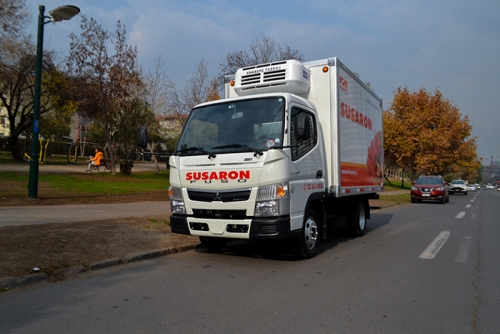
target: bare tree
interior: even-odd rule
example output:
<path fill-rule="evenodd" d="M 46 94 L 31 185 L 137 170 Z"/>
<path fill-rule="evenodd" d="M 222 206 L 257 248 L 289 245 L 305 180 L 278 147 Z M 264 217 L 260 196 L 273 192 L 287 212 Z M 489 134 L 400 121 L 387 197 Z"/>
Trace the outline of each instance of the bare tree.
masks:
<path fill-rule="evenodd" d="M 228 54 L 223 62 L 219 64 L 219 81 L 222 85 L 224 75 L 234 74 L 239 68 L 282 60 L 293 59 L 303 61 L 303 56 L 297 49 L 292 49 L 289 45 L 285 44 L 282 46 L 276 42 L 273 38 L 262 33 L 261 36 L 254 42 L 249 45 L 249 49 L 245 51 L 243 50 L 234 51 Z"/>
<path fill-rule="evenodd" d="M 193 75 L 185 85 L 183 90 L 179 93 L 175 85 L 172 85 L 169 90 L 169 95 L 168 110 L 170 115 L 177 115 L 182 122 L 182 115 L 189 113 L 192 108 L 196 105 L 207 101 L 207 97 L 210 91 L 210 83 L 208 79 L 209 73 L 206 62 L 202 60 L 196 65 Z"/>
<path fill-rule="evenodd" d="M 146 102 L 149 104 L 149 108 L 157 115 L 161 115 L 167 113 L 169 92 L 174 85 L 167 75 L 162 70 L 164 63 L 161 59 L 160 55 L 155 62 L 154 72 L 151 71 L 146 74 L 144 79 L 146 88 L 144 92 Z"/>
<path fill-rule="evenodd" d="M 182 93 L 182 96 L 184 104 L 184 109 L 188 111 L 192 109 L 196 105 L 201 103 L 206 102 L 207 95 L 209 86 L 208 77 L 209 72 L 205 61 L 201 60 L 196 66 L 195 70 L 193 73 L 193 75 L 187 83 Z"/>

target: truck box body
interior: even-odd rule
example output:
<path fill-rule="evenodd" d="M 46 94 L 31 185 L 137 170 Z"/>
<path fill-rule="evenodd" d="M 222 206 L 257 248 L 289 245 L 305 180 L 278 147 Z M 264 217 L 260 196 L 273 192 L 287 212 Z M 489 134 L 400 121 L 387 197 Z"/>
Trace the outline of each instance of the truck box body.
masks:
<path fill-rule="evenodd" d="M 173 233 L 197 235 L 206 247 L 221 248 L 231 239 L 268 240 L 293 238 L 299 256 L 306 258 L 314 256 L 320 238 L 326 238 L 328 232 L 342 227 L 350 228 L 356 235 L 362 235 L 370 215 L 368 199 L 377 197 L 377 192 L 383 190 L 383 156 L 382 101 L 345 66 L 336 57 L 312 62 L 302 63 L 294 60 L 282 61 L 239 69 L 234 75 L 226 77 L 225 98 L 196 106 L 191 112 L 182 132 L 176 151 L 170 158 L 170 192 L 172 212 L 171 223 Z"/>
<path fill-rule="evenodd" d="M 327 188 L 337 196 L 349 195 L 361 192 L 375 192 L 383 190 L 383 159 L 382 100 L 377 96 L 355 75 L 342 63 L 336 57 L 302 64 L 311 71 L 305 76 L 310 78 L 311 89 L 304 93 L 295 93 L 314 104 L 318 113 L 319 121 L 322 127 L 325 145 L 327 169 Z M 226 79 L 225 93 L 227 98 L 239 96 Z M 275 71 L 277 67 L 283 68 L 275 63 L 271 63 L 266 66 L 261 66 L 257 69 L 264 74 L 268 68 Z M 261 89 L 257 83 L 252 84 L 254 93 L 260 89 L 264 90 L 271 81 L 262 78 L 266 82 Z M 329 69 L 326 76 L 323 72 L 325 65 Z M 244 72 L 251 72 L 257 71 L 252 68 Z M 278 92 L 281 86 L 276 86 Z"/>

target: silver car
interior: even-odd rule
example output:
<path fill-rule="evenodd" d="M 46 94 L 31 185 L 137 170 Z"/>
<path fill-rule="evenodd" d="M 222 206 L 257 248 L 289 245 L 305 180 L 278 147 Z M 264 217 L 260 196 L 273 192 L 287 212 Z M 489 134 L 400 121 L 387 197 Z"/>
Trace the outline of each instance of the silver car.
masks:
<path fill-rule="evenodd" d="M 467 184 L 467 190 L 470 191 L 476 191 L 478 189 L 476 185 L 474 184 Z"/>
<path fill-rule="evenodd" d="M 449 193 L 452 194 L 458 193 L 462 193 L 467 196 L 468 190 L 467 186 L 464 180 L 453 180 L 449 185 Z"/>

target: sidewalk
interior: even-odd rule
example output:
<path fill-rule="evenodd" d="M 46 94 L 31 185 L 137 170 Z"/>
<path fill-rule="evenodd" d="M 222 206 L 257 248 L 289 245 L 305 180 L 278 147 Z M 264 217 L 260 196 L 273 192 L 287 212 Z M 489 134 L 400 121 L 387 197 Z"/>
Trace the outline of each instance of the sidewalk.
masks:
<path fill-rule="evenodd" d="M 63 205 L 16 207 L 0 207 L 0 227 L 11 226 L 31 225 L 53 223 L 68 223 L 132 217 L 140 217 L 158 215 L 171 215 L 170 204 L 167 200 L 160 202 L 147 202 L 125 203 L 99 204 L 85 204 Z"/>

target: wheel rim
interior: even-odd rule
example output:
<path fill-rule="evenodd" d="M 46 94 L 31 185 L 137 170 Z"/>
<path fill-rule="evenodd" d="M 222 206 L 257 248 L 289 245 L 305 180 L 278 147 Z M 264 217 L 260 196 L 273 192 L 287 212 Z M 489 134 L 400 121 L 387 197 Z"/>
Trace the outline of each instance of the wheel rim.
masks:
<path fill-rule="evenodd" d="M 312 217 L 309 217 L 305 223 L 304 229 L 304 233 L 305 243 L 308 249 L 311 249 L 315 247 L 317 240 L 319 232 L 318 229 L 316 222 Z"/>
<path fill-rule="evenodd" d="M 366 221 L 365 216 L 365 212 L 363 208 L 364 207 L 359 207 L 359 212 L 358 217 L 359 215 L 358 225 L 361 231 L 363 231 L 365 227 Z"/>

